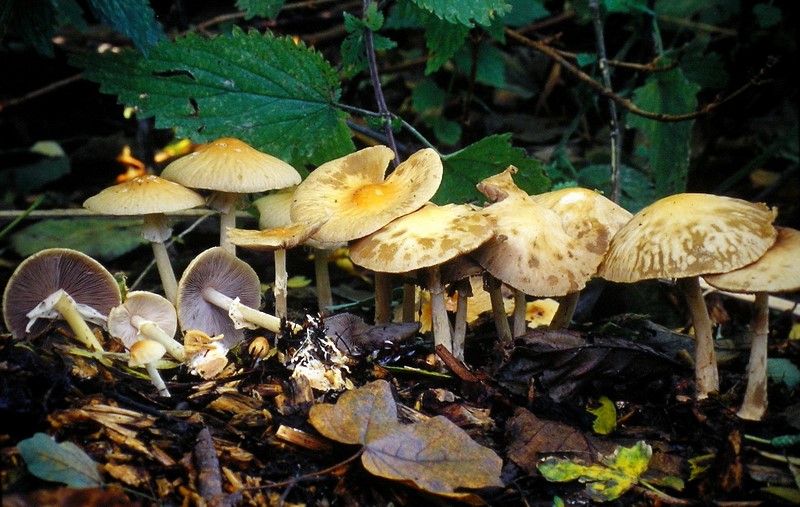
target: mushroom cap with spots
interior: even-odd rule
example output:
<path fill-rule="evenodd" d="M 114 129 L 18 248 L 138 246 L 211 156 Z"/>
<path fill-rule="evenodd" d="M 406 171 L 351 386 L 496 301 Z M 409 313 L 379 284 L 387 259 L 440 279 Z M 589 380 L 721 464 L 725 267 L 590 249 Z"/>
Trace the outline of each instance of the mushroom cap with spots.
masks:
<path fill-rule="evenodd" d="M 731 271 L 751 263 L 761 257 L 776 240 L 777 232 L 772 224 L 777 212 L 763 204 L 710 194 L 684 193 L 663 198 L 637 212 L 613 237 L 605 258 L 598 270 L 598 276 L 610 281 L 626 283 L 659 278 L 680 278 Z"/>
<path fill-rule="evenodd" d="M 413 154 L 384 179 L 385 172 L 394 155 L 390 149 L 384 146 L 373 146 L 323 164 L 309 174 L 295 191 L 291 214 L 292 220 L 314 222 L 330 215 L 330 220 L 311 238 L 324 243 L 332 243 L 357 239 L 373 233 L 394 219 L 418 209 L 426 203 L 437 191 L 442 179 L 443 167 L 441 159 L 433 149 L 423 149 Z"/>
<path fill-rule="evenodd" d="M 800 271 L 796 265 L 800 257 L 800 231 L 791 228 L 781 227 L 776 227 L 778 234 L 777 240 L 767 252 L 756 261 L 741 268 L 726 273 L 704 276 L 705 280 L 711 285 L 719 289 L 739 293 L 748 293 L 765 292 L 769 293 L 792 292 L 800 289 Z"/>
<path fill-rule="evenodd" d="M 353 243 L 350 249 L 350 258 L 354 263 L 371 270 L 390 273 L 401 273 L 439 265 L 460 255 L 470 252 L 492 237 L 493 233 L 489 219 L 470 205 L 462 204 L 450 204 L 442 206 L 429 204 L 416 211 L 398 218 L 372 234 Z"/>
<path fill-rule="evenodd" d="M 130 349 L 134 344 L 142 339 L 139 330 L 133 321 L 135 316 L 144 320 L 154 322 L 168 337 L 173 337 L 177 330 L 177 316 L 175 308 L 166 298 L 150 292 L 142 291 L 131 291 L 126 296 L 124 303 L 113 308 L 110 312 L 108 318 L 108 329 L 110 334 L 122 341 L 126 348 Z"/>
<path fill-rule="evenodd" d="M 85 201 L 83 207 L 99 213 L 114 215 L 141 215 L 173 212 L 198 207 L 205 203 L 204 197 L 192 190 L 178 183 L 153 175 L 147 175 L 133 178 L 123 183 L 105 189 Z"/>
<path fill-rule="evenodd" d="M 5 289 L 3 297 L 3 313 L 6 327 L 15 338 L 36 337 L 46 329 L 47 323 L 39 319 L 26 331 L 29 321 L 27 314 L 43 301 L 58 290 L 63 290 L 78 304 L 90 307 L 103 316 L 107 316 L 112 308 L 120 304 L 121 298 L 119 287 L 113 276 L 97 261 L 79 251 L 63 248 L 53 248 L 43 250 L 26 258 L 14 271 Z"/>
<path fill-rule="evenodd" d="M 256 273 L 249 265 L 221 247 L 213 247 L 201 253 L 193 259 L 182 275 L 178 286 L 177 309 L 179 323 L 183 331 L 194 329 L 200 330 L 209 335 L 224 335 L 223 343 L 228 349 L 242 340 L 244 331 L 236 328 L 226 309 L 222 309 L 206 301 L 203 295 L 204 289 L 211 288 L 233 299 L 238 298 L 242 305 L 258 309 L 261 299 L 261 291 L 260 282 Z"/>
<path fill-rule="evenodd" d="M 220 138 L 203 146 L 199 149 L 170 163 L 161 174 L 163 178 L 177 182 L 187 187 L 204 189 L 237 194 L 243 194 L 283 188 L 299 184 L 301 180 L 300 174 L 289 164 L 275 157 L 259 151 L 242 141 L 234 138 Z"/>

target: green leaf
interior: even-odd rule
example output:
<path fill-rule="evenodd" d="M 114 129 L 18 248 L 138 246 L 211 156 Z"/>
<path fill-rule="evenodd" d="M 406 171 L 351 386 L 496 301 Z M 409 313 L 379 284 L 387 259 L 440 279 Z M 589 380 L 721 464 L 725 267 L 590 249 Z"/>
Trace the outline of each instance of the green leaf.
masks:
<path fill-rule="evenodd" d="M 432 57 L 426 62 L 425 74 L 430 74 L 438 70 L 443 65 L 453 57 L 464 44 L 470 29 L 466 26 L 452 23 L 438 18 L 434 16 L 428 16 L 425 22 L 425 37 L 426 45 Z"/>
<path fill-rule="evenodd" d="M 609 12 L 616 13 L 631 14 L 635 14 L 643 12 L 649 12 L 646 0 L 603 0 L 603 4 Z"/>
<path fill-rule="evenodd" d="M 114 259 L 148 242 L 141 237 L 142 220 L 120 219 L 85 218 L 81 219 L 47 220 L 36 223 L 12 235 L 11 244 L 14 250 L 21 256 L 26 257 L 46 248 L 60 247 L 78 250 L 92 257 L 107 259 Z"/>
<path fill-rule="evenodd" d="M 432 110 L 440 111 L 444 104 L 446 97 L 446 92 L 433 81 L 428 78 L 418 83 L 412 90 L 412 106 L 418 112 L 422 112 Z"/>
<path fill-rule="evenodd" d="M 486 26 L 490 25 L 494 17 L 504 16 L 512 8 L 503 0 L 413 0 L 415 4 L 439 18 L 452 23 L 459 23 L 471 29 L 475 24 Z"/>
<path fill-rule="evenodd" d="M 483 197 L 475 187 L 481 180 L 503 171 L 510 165 L 516 166 L 520 171 L 514 176 L 516 184 L 531 195 L 549 190 L 550 182 L 544 174 L 541 164 L 537 160 L 527 157 L 523 149 L 511 147 L 509 134 L 489 136 L 457 152 L 443 156 L 444 174 L 439 190 L 432 200 L 437 204 L 460 203 L 471 201 L 482 201 Z"/>
<path fill-rule="evenodd" d="M 36 433 L 32 437 L 18 442 L 17 447 L 31 474 L 43 480 L 62 483 L 73 488 L 92 488 L 101 487 L 103 484 L 97 464 L 82 450 L 70 442 L 56 443 L 53 438 L 43 433 Z"/>
<path fill-rule="evenodd" d="M 249 20 L 255 17 L 262 17 L 273 20 L 277 17 L 283 7 L 285 0 L 236 0 L 236 4 L 237 8 L 245 12 L 245 19 Z"/>
<path fill-rule="evenodd" d="M 477 82 L 498 88 L 502 88 L 506 85 L 505 74 L 506 67 L 505 60 L 505 54 L 495 46 L 487 42 L 483 42 L 478 47 L 476 62 L 475 77 Z M 472 57 L 472 51 L 470 47 L 465 47 L 460 50 L 455 59 L 456 64 L 465 75 L 471 75 Z"/>
<path fill-rule="evenodd" d="M 507 4 L 512 8 L 504 16 L 503 23 L 511 27 L 518 27 L 527 25 L 537 20 L 545 18 L 549 16 L 550 12 L 540 0 L 507 0 Z"/>
<path fill-rule="evenodd" d="M 616 427 L 616 409 L 612 401 L 608 398 L 604 396 L 599 399 L 600 405 L 596 408 L 587 408 L 587 412 L 595 415 L 595 419 L 593 423 L 593 429 L 595 433 L 602 435 L 607 435 L 613 432 Z"/>
<path fill-rule="evenodd" d="M 70 172 L 70 160 L 58 144 L 51 141 L 41 141 L 34 144 L 29 151 L 44 156 L 26 165 L 4 169 L 0 174 L 0 181 L 6 189 L 14 188 L 17 192 L 26 193 L 37 190 L 46 184 L 55 181 Z"/>
<path fill-rule="evenodd" d="M 767 358 L 767 371 L 769 378 L 775 382 L 782 382 L 790 389 L 794 389 L 800 382 L 800 369 L 788 359 L 784 358 Z"/>
<path fill-rule="evenodd" d="M 761 3 L 755 5 L 753 8 L 753 13 L 755 16 L 756 21 L 759 27 L 764 29 L 773 27 L 779 24 L 782 20 L 782 12 L 780 8 L 770 3 Z"/>
<path fill-rule="evenodd" d="M 334 107 L 341 91 L 336 73 L 321 54 L 289 38 L 251 32 L 247 34 L 235 27 L 231 35 L 207 39 L 193 33 L 174 42 L 164 41 L 153 47 L 147 59 L 133 52 L 77 55 L 71 62 L 84 69 L 87 78 L 101 84 L 101 92 L 118 95 L 120 101 L 127 105 L 136 106 L 141 117 L 155 116 L 157 128 L 176 128 L 178 136 L 204 142 L 227 136 L 236 137 L 261 150 L 283 159 L 300 168 L 308 163 L 317 165 L 349 153 L 355 149 L 344 121 L 345 114 Z"/>
<path fill-rule="evenodd" d="M 35 49 L 38 53 L 50 57 L 54 56 L 52 40 L 58 27 L 57 18 L 57 8 L 51 0 L 16 0 L 6 5 L 2 10 L 8 15 L 8 19 L 4 20 L 4 25 L 0 25 L 0 31 L 8 25 L 26 43 Z"/>
<path fill-rule="evenodd" d="M 695 121 L 671 122 L 662 122 L 628 114 L 628 125 L 641 131 L 648 143 L 648 155 L 651 173 L 655 183 L 656 196 L 661 197 L 685 191 L 689 165 L 691 129 Z M 654 113 L 673 114 L 681 114 L 694 112 L 697 106 L 696 94 L 699 90 L 699 86 L 687 80 L 679 68 L 666 72 L 656 73 L 646 84 L 635 91 L 634 103 L 642 109 Z"/>
<path fill-rule="evenodd" d="M 634 213 L 657 200 L 654 185 L 650 178 L 631 167 L 622 164 L 620 168 L 620 184 L 622 192 L 620 203 L 622 207 Z M 610 196 L 610 180 L 611 168 L 609 164 L 589 165 L 578 172 L 577 183 L 581 186 L 599 191 Z"/>
<path fill-rule="evenodd" d="M 166 39 L 161 25 L 156 21 L 154 10 L 150 7 L 148 0 L 89 0 L 89 4 L 96 17 L 105 25 L 129 38 L 135 47 L 147 55 L 150 48 L 160 41 Z"/>
<path fill-rule="evenodd" d="M 460 125 L 457 123 L 440 116 L 436 116 L 432 122 L 434 133 L 438 141 L 447 146 L 451 146 L 457 143 L 461 136 L 462 131 Z"/>

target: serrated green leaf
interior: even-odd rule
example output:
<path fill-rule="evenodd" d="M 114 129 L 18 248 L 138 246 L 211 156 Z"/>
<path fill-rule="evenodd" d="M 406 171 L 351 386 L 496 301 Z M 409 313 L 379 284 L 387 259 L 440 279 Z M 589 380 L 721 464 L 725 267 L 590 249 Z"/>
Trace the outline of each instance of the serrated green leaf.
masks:
<path fill-rule="evenodd" d="M 511 8 L 505 0 L 413 0 L 416 5 L 438 17 L 451 23 L 458 23 L 471 29 L 475 24 L 487 26 L 492 22 L 493 18 L 504 16 Z"/>
<path fill-rule="evenodd" d="M 650 170 L 655 183 L 656 196 L 661 197 L 685 191 L 689 165 L 691 129 L 695 121 L 671 122 L 661 122 L 634 115 L 628 115 L 628 125 L 641 131 L 649 144 L 648 151 Z M 673 114 L 683 114 L 695 111 L 697 104 L 696 96 L 700 87 L 687 80 L 679 68 L 665 72 L 657 73 L 648 80 L 646 84 L 635 91 L 634 103 L 640 108 L 653 113 Z"/>
<path fill-rule="evenodd" d="M 264 17 L 271 20 L 276 18 L 283 7 L 285 0 L 236 0 L 236 4 L 237 8 L 245 12 L 245 19 L 249 20 L 255 17 Z"/>
<path fill-rule="evenodd" d="M 136 48 L 146 55 L 151 47 L 165 38 L 163 30 L 147 0 L 89 0 L 89 4 L 96 17 L 105 25 L 129 38 Z"/>
<path fill-rule="evenodd" d="M 462 25 L 449 22 L 438 18 L 434 16 L 428 16 L 425 22 L 425 36 L 426 46 L 430 53 L 430 57 L 426 63 L 425 74 L 427 75 L 436 71 L 449 60 L 453 57 L 464 44 L 469 33 L 469 27 Z"/>
<path fill-rule="evenodd" d="M 26 257 L 43 249 L 58 247 L 76 249 L 94 258 L 112 259 L 124 254 L 148 242 L 141 237 L 142 220 L 118 219 L 86 218 L 82 219 L 48 220 L 36 223 L 12 235 L 11 244 L 14 250 L 21 256 Z"/>
<path fill-rule="evenodd" d="M 530 194 L 537 194 L 549 189 L 550 181 L 544 174 L 541 164 L 537 160 L 527 157 L 524 150 L 512 147 L 509 134 L 489 136 L 457 152 L 443 156 L 444 174 L 439 190 L 432 200 L 437 204 L 458 203 L 473 201 L 482 201 L 483 197 L 475 187 L 481 180 L 503 171 L 511 164 L 520 169 L 514 178 L 518 186 Z"/>
<path fill-rule="evenodd" d="M 139 116 L 155 116 L 157 128 L 176 128 L 178 136 L 204 142 L 227 136 L 237 137 L 258 149 L 278 157 L 298 167 L 308 164 L 318 165 L 351 152 L 355 149 L 344 119 L 346 115 L 334 106 L 341 92 L 336 72 L 318 52 L 289 38 L 251 32 L 247 34 L 235 27 L 231 35 L 207 39 L 193 33 L 174 42 L 164 41 L 153 47 L 147 59 L 133 52 L 77 55 L 71 62 L 84 69 L 87 78 L 101 84 L 101 92 L 117 95 L 124 104 L 137 107 Z"/>
<path fill-rule="evenodd" d="M 56 443 L 53 438 L 43 433 L 36 433 L 32 437 L 18 442 L 17 447 L 31 474 L 43 480 L 62 483 L 73 488 L 92 488 L 101 487 L 103 484 L 97 464 L 82 450 L 70 442 Z"/>
<path fill-rule="evenodd" d="M 596 408 L 587 408 L 587 411 L 595 416 L 595 420 L 593 422 L 593 431 L 598 434 L 603 435 L 607 435 L 613 432 L 616 427 L 616 409 L 612 401 L 608 398 L 604 396 L 599 399 L 599 406 Z"/>

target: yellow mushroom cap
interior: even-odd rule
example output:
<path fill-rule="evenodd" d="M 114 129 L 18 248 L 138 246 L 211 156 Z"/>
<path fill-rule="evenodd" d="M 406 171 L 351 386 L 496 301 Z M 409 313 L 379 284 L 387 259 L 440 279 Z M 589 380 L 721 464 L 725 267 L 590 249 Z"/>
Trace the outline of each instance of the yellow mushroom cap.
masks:
<path fill-rule="evenodd" d="M 301 180 L 300 174 L 289 164 L 277 158 L 254 149 L 246 143 L 234 138 L 220 138 L 183 157 L 179 158 L 168 165 L 161 174 L 163 178 L 177 182 L 188 187 L 240 194 L 264 191 L 283 188 L 299 184 Z"/>
<path fill-rule="evenodd" d="M 371 270 L 392 273 L 400 273 L 438 265 L 473 250 L 492 237 L 493 233 L 489 219 L 469 205 L 450 204 L 443 206 L 429 204 L 414 212 L 398 218 L 376 232 L 353 243 L 350 249 L 350 258 L 354 263 Z"/>
<path fill-rule="evenodd" d="M 292 223 L 290 214 L 290 210 L 296 186 L 292 186 L 269 194 L 252 201 L 259 213 L 259 229 L 268 229 L 287 226 Z"/>
<path fill-rule="evenodd" d="M 385 146 L 371 147 L 323 164 L 313 171 L 296 189 L 290 215 L 294 221 L 314 222 L 330 215 L 330 219 L 312 238 L 323 243 L 348 241 L 366 236 L 376 231 L 397 217 L 407 214 L 420 208 L 436 193 L 442 178 L 443 168 L 441 160 L 433 149 L 425 149 L 418 151 L 401 164 L 384 180 L 384 175 L 389 162 L 394 158 L 393 152 Z"/>
<path fill-rule="evenodd" d="M 800 290 L 800 271 L 797 267 L 797 263 L 800 258 L 800 232 L 794 229 L 782 227 L 776 227 L 778 234 L 777 240 L 765 254 L 753 263 L 741 268 L 726 273 L 714 275 L 708 275 L 704 277 L 707 282 L 718 289 L 734 292 L 744 293 L 767 292 L 771 293 L 780 292 L 789 292 Z"/>
<path fill-rule="evenodd" d="M 193 208 L 204 204 L 205 200 L 200 194 L 175 182 L 153 175 L 147 175 L 133 178 L 123 183 L 105 189 L 85 201 L 83 207 L 99 213 L 115 215 L 131 215 L 165 213 Z"/>
<path fill-rule="evenodd" d="M 160 359 L 166 354 L 166 348 L 160 343 L 154 340 L 149 339 L 146 339 L 135 342 L 130 348 L 129 366 L 133 368 L 136 367 L 142 367 L 149 363 L 151 363 Z"/>
<path fill-rule="evenodd" d="M 707 194 L 683 193 L 663 198 L 636 213 L 613 237 L 605 259 L 598 269 L 599 276 L 611 281 L 627 283 L 656 278 L 679 278 L 731 271 L 753 262 L 763 255 L 775 241 L 778 233 L 772 225 L 777 213 L 764 205 L 733 198 Z"/>
<path fill-rule="evenodd" d="M 282 249 L 289 249 L 302 244 L 323 225 L 325 221 L 314 223 L 303 222 L 291 223 L 281 227 L 275 227 L 261 230 L 233 229 L 228 229 L 228 240 L 234 245 L 259 251 L 272 251 Z"/>
<path fill-rule="evenodd" d="M 525 198 L 529 197 L 526 191 L 519 188 L 513 180 L 512 175 L 517 173 L 518 169 L 512 165 L 502 172 L 484 179 L 476 185 L 477 189 L 492 202 L 498 202 L 510 197 L 513 198 Z"/>

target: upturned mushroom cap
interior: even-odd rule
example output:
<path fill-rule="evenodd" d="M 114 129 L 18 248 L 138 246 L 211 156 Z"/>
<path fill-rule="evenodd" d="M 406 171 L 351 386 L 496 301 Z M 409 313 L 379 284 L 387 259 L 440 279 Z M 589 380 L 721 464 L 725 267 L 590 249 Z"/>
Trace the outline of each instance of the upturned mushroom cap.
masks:
<path fill-rule="evenodd" d="M 418 151 L 401 164 L 384 181 L 384 175 L 389 162 L 394 158 L 393 152 L 385 146 L 377 146 L 363 149 L 341 158 L 323 164 L 313 171 L 296 189 L 290 215 L 294 221 L 316 222 L 329 215 L 330 219 L 312 238 L 321 242 L 332 243 L 352 240 L 369 235 L 396 218 L 416 210 L 425 204 L 437 191 L 442 178 L 443 168 L 441 160 L 433 149 L 425 149 Z"/>
<path fill-rule="evenodd" d="M 477 189 L 492 202 L 498 202 L 510 198 L 526 198 L 530 196 L 523 190 L 519 188 L 513 180 L 512 175 L 518 173 L 518 168 L 512 165 L 502 172 L 484 179 L 476 185 Z"/>
<path fill-rule="evenodd" d="M 800 290 L 800 271 L 797 267 L 797 263 L 800 258 L 800 231 L 784 227 L 776 227 L 778 234 L 777 240 L 765 254 L 753 263 L 741 268 L 722 274 L 704 276 L 705 281 L 716 288 L 732 292 L 747 293 L 766 292 L 770 293 L 783 292 L 789 292 Z"/>
<path fill-rule="evenodd" d="M 46 329 L 46 323 L 39 319 L 26 331 L 29 321 L 27 314 L 49 296 L 62 288 L 75 302 L 92 308 L 102 315 L 107 316 L 111 309 L 120 304 L 121 297 L 119 288 L 113 276 L 98 262 L 79 251 L 63 248 L 53 248 L 40 251 L 25 259 L 13 273 L 5 289 L 3 297 L 3 313 L 6 327 L 15 338 L 36 337 Z"/>
<path fill-rule="evenodd" d="M 733 198 L 707 194 L 685 193 L 663 198 L 639 211 L 613 237 L 605 259 L 598 270 L 598 275 L 610 281 L 632 283 L 641 280 L 660 278 L 680 278 L 731 271 L 751 263 L 763 255 L 776 240 L 777 232 L 772 224 L 777 212 L 764 205 Z"/>
<path fill-rule="evenodd" d="M 95 212 L 112 215 L 143 215 L 157 213 L 166 213 L 188 209 L 203 205 L 205 200 L 200 194 L 175 182 L 153 175 L 147 175 L 133 178 L 123 183 L 105 189 L 85 201 L 83 206 Z"/>
<path fill-rule="evenodd" d="M 228 240 L 234 245 L 258 251 L 270 251 L 293 248 L 303 243 L 323 225 L 324 221 L 315 223 L 299 222 L 262 230 L 234 229 L 228 229 Z"/>
<path fill-rule="evenodd" d="M 193 259 L 184 272 L 178 284 L 177 310 L 179 322 L 182 330 L 198 329 L 210 335 L 224 335 L 224 344 L 228 349 L 243 339 L 243 332 L 235 327 L 226 309 L 222 309 L 206 301 L 203 296 L 203 289 L 211 288 L 233 299 L 239 298 L 241 304 L 253 308 L 259 307 L 261 298 L 260 284 L 257 274 L 249 265 L 221 247 L 215 247 L 206 250 Z"/>
<path fill-rule="evenodd" d="M 138 367 L 143 367 L 149 363 L 152 363 L 162 358 L 166 353 L 166 348 L 161 344 L 154 340 L 146 339 L 144 340 L 138 341 L 131 346 L 130 351 L 129 366 L 133 368 Z"/>
<path fill-rule="evenodd" d="M 302 177 L 292 166 L 277 158 L 259 151 L 240 140 L 233 138 L 220 138 L 183 157 L 179 158 L 168 165 L 161 174 L 163 178 L 177 182 L 187 187 L 205 189 L 240 194 L 259 192 L 288 187 L 300 183 Z"/>
<path fill-rule="evenodd" d="M 458 256 L 472 251 L 494 235 L 488 218 L 471 206 L 463 204 L 450 204 L 443 206 L 429 204 L 418 210 L 396 219 L 378 231 L 353 243 L 350 249 L 350 259 L 355 263 L 373 271 L 400 273 L 439 265 Z"/>
<path fill-rule="evenodd" d="M 177 330 L 177 316 L 175 308 L 168 300 L 159 295 L 144 291 L 132 291 L 127 294 L 124 303 L 112 308 L 109 314 L 107 324 L 109 333 L 123 342 L 126 348 L 130 349 L 134 344 L 142 339 L 140 332 L 134 321 L 134 317 L 153 322 L 168 336 L 173 337 Z"/>

